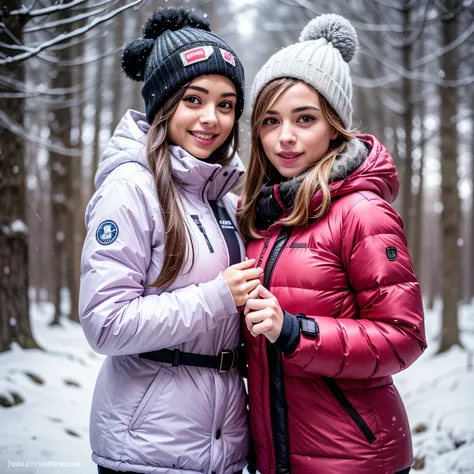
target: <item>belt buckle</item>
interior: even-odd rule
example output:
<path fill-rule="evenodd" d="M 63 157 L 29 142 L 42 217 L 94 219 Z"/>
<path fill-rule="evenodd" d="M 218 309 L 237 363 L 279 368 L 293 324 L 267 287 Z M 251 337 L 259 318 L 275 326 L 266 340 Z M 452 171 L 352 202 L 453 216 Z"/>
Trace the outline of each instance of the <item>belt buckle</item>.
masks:
<path fill-rule="evenodd" d="M 236 351 L 232 350 L 231 351 L 227 350 L 228 351 L 221 351 L 219 355 L 220 356 L 219 367 L 217 371 L 219 373 L 225 373 L 232 369 L 235 361 L 235 352 Z M 229 354 L 232 353 L 232 362 L 229 368 L 228 369 L 224 369 L 222 368 L 224 361 L 224 357 L 228 354 Z"/>

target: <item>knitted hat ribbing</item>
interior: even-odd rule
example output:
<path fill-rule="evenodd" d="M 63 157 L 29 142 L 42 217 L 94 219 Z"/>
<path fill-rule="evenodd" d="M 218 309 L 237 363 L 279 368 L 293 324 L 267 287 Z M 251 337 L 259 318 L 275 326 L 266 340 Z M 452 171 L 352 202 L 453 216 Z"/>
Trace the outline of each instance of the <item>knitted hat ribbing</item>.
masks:
<path fill-rule="evenodd" d="M 244 100 L 244 70 L 236 54 L 223 39 L 211 32 L 208 21 L 191 12 L 180 8 L 169 8 L 156 11 L 143 27 L 143 37 L 125 45 L 122 55 L 122 66 L 128 77 L 136 81 L 145 81 L 142 94 L 145 101 L 147 121 L 151 124 L 157 112 L 174 93 L 187 83 L 202 75 L 216 74 L 224 76 L 231 80 L 236 88 L 237 100 L 234 120 L 238 120 L 243 110 Z"/>
<path fill-rule="evenodd" d="M 302 32 L 298 43 L 283 49 L 273 55 L 256 75 L 252 90 L 252 104 L 254 105 L 258 96 L 265 86 L 275 79 L 287 77 L 298 79 L 307 83 L 316 89 L 329 103 L 341 119 L 345 127 L 350 128 L 352 121 L 352 85 L 348 63 L 353 57 L 358 46 L 356 31 L 348 20 L 338 15 L 332 14 L 325 14 L 317 17 L 309 22 Z"/>

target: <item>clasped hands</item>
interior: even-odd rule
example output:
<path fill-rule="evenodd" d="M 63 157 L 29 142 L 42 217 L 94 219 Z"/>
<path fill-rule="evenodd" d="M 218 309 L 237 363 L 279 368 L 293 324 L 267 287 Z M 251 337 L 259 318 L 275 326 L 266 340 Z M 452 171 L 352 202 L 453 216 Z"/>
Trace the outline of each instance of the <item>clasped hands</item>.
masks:
<path fill-rule="evenodd" d="M 244 309 L 245 321 L 249 331 L 254 337 L 263 334 L 272 344 L 278 339 L 282 330 L 284 318 L 284 314 L 276 297 L 268 290 L 264 286 L 260 284 L 250 293 Z"/>
<path fill-rule="evenodd" d="M 262 334 L 273 344 L 281 334 L 284 318 L 284 314 L 276 297 L 261 284 L 261 278 L 263 271 L 260 267 L 254 268 L 256 261 L 255 259 L 247 259 L 242 262 L 228 267 L 222 274 L 231 292 L 236 306 L 239 310 L 243 307 L 247 327 L 251 334 L 255 337 Z"/>

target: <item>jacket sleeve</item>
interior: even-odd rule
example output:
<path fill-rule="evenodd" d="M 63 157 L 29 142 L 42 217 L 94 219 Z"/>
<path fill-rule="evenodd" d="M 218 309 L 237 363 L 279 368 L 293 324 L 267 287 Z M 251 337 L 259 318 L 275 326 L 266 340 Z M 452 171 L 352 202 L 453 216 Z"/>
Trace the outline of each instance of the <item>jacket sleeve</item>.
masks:
<path fill-rule="evenodd" d="M 144 295 L 146 275 L 152 255 L 164 235 L 160 210 L 155 204 L 150 208 L 151 199 L 134 182 L 118 179 L 107 184 L 96 193 L 89 204 L 86 215 L 87 233 L 81 260 L 81 278 L 79 304 L 80 321 L 89 343 L 96 352 L 111 355 L 135 354 L 175 346 L 191 339 L 217 326 L 220 321 L 237 311 L 230 291 L 221 274 L 211 281 L 185 287 L 157 295 Z M 117 237 L 110 244 L 100 238 L 98 230 L 105 221 L 111 221 L 117 227 Z"/>
<path fill-rule="evenodd" d="M 355 293 L 359 314 L 357 319 L 313 316 L 319 327 L 319 334 L 315 340 L 302 335 L 297 348 L 287 359 L 306 371 L 329 377 L 360 379 L 393 375 L 411 365 L 422 353 L 426 347 L 424 331 L 424 319 L 421 290 L 414 274 L 413 266 L 409 255 L 400 217 L 390 205 L 378 198 L 359 201 L 349 212 L 343 226 L 341 253 L 349 284 Z"/>

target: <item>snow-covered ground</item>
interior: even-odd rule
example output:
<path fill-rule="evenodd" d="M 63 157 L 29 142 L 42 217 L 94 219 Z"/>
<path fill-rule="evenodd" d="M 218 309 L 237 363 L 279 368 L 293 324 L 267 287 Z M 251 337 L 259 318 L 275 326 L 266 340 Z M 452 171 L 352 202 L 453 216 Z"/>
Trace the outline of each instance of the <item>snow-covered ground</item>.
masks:
<path fill-rule="evenodd" d="M 64 319 L 60 327 L 48 327 L 53 315 L 51 305 L 35 305 L 32 309 L 33 332 L 37 341 L 45 350 L 23 350 L 15 346 L 8 352 L 0 354 L 0 399 L 12 400 L 20 396 L 23 402 L 8 408 L 0 407 L 0 473 L 6 471 L 19 474 L 62 473 L 70 474 L 77 473 L 85 474 L 98 472 L 91 460 L 88 438 L 89 410 L 95 379 L 104 357 L 90 350 L 79 325 Z M 429 348 L 413 366 L 394 378 L 406 404 L 412 429 L 417 472 L 424 474 L 474 474 L 474 304 L 461 307 L 460 322 L 464 349 L 457 347 L 441 355 L 436 355 L 440 326 L 440 306 L 425 314 Z"/>

